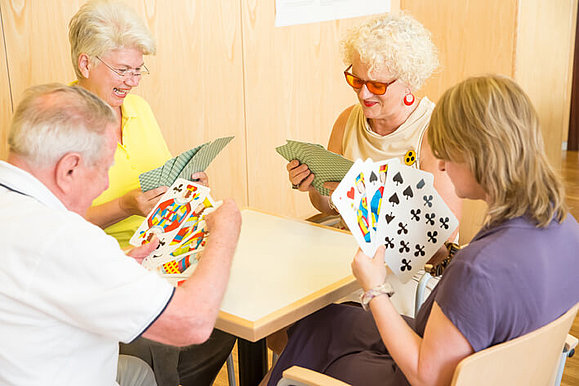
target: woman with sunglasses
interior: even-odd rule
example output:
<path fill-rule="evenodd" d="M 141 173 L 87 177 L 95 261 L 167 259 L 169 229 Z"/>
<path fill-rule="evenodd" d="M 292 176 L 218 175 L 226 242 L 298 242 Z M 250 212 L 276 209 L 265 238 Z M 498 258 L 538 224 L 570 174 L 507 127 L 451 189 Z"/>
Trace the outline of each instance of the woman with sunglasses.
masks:
<path fill-rule="evenodd" d="M 114 163 L 109 172 L 109 188 L 96 199 L 87 214 L 87 219 L 102 228 L 110 235 L 116 238 L 122 248 L 129 247 L 128 241 L 168 187 L 161 187 L 145 192 L 141 192 L 138 176 L 142 173 L 161 166 L 172 157 L 149 105 L 144 99 L 131 93 L 148 71 L 143 59 L 144 55 L 155 54 L 156 46 L 150 31 L 133 9 L 120 1 L 92 0 L 83 5 L 69 22 L 69 36 L 73 66 L 77 77 L 76 85 L 92 91 L 112 107 L 117 117 L 117 146 Z M 128 345 L 121 345 L 121 353 L 140 357 L 152 366 L 158 385 L 210 385 L 230 353 L 236 338 L 215 329 L 208 341 L 204 344 L 182 349 L 166 346 L 140 338 Z M 192 174 L 191 179 L 197 179 L 206 186 L 209 180 L 204 172 Z"/>
<path fill-rule="evenodd" d="M 417 21 L 409 15 L 394 15 L 389 14 L 371 20 L 353 28 L 342 42 L 344 61 L 348 66 L 344 73 L 346 80 L 358 97 L 359 103 L 346 109 L 337 119 L 330 136 L 328 149 L 351 160 L 371 158 L 375 161 L 398 157 L 406 164 L 433 173 L 435 187 L 459 220 L 461 212 L 461 202 L 454 193 L 448 177 L 438 171 L 425 134 L 434 105 L 427 97 L 419 98 L 414 95 L 438 66 L 437 50 L 430 38 L 430 33 Z M 328 196 L 321 196 L 312 184 L 314 177 L 307 165 L 294 160 L 286 165 L 293 188 L 309 193 L 312 204 L 324 214 L 337 214 Z M 437 256 L 436 261 L 447 256 L 445 248 Z M 325 184 L 331 190 L 335 189 L 339 182 Z"/>
<path fill-rule="evenodd" d="M 358 305 L 333 304 L 297 323 L 290 331 L 289 343 L 273 369 L 269 384 L 275 385 L 283 370 L 295 364 L 322 372 L 354 385 L 396 385 L 449 384 L 458 363 L 467 356 L 491 346 L 519 337 L 551 322 L 563 314 L 579 301 L 579 283 L 576 276 L 576 258 L 579 245 L 579 224 L 567 211 L 562 181 L 549 163 L 545 153 L 537 115 L 527 95 L 513 80 L 500 76 L 486 76 L 467 79 L 445 92 L 433 112 L 428 132 L 429 143 L 439 162 L 439 169 L 450 177 L 459 198 L 486 201 L 488 211 L 484 226 L 468 245 L 456 254 L 438 284 L 422 306 L 415 320 L 405 319 L 395 311 L 388 295 L 390 291 L 382 286 L 387 275 L 383 262 L 384 249 L 380 247 L 373 259 L 358 251 L 352 263 L 353 273 L 368 296 L 369 313 Z"/>

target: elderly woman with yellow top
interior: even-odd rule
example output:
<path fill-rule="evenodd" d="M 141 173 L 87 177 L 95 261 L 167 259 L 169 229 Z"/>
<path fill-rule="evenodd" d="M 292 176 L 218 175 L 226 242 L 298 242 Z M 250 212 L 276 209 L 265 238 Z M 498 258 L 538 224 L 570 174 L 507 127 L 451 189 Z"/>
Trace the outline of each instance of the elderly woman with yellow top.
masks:
<path fill-rule="evenodd" d="M 409 15 L 388 15 L 375 18 L 352 29 L 342 42 L 343 58 L 348 67 L 344 72 L 346 80 L 358 97 L 359 103 L 344 110 L 334 123 L 327 149 L 352 160 L 371 158 L 375 161 L 398 157 L 405 163 L 434 174 L 435 187 L 456 216 L 460 219 L 461 201 L 457 197 L 447 176 L 438 170 L 427 139 L 426 131 L 434 105 L 427 97 L 418 98 L 415 94 L 438 66 L 437 50 L 430 38 L 430 33 L 417 21 Z M 312 185 L 314 177 L 307 165 L 294 160 L 287 164 L 290 180 L 294 188 L 309 193 L 312 204 L 323 213 L 337 214 L 328 197 L 321 195 Z M 326 183 L 326 187 L 333 191 L 337 183 Z M 442 250 L 440 258 L 445 256 Z"/>
<path fill-rule="evenodd" d="M 114 164 L 110 171 L 110 187 L 96 199 L 87 215 L 90 221 L 102 227 L 119 241 L 122 247 L 129 247 L 128 240 L 166 189 L 162 187 L 143 193 L 139 187 L 139 174 L 163 165 L 171 156 L 158 124 L 148 103 L 140 97 L 131 93 L 132 89 L 138 86 L 142 77 L 149 73 L 142 56 L 154 54 L 156 50 L 155 42 L 145 25 L 131 9 L 118 2 L 93 1 L 85 4 L 69 23 L 69 35 L 72 60 L 77 79 L 77 85 L 93 92 L 113 107 L 117 118 L 117 139 L 118 143 Z M 207 177 L 204 172 L 193 176 L 207 183 Z"/>
<path fill-rule="evenodd" d="M 73 66 L 77 77 L 76 85 L 91 91 L 113 107 L 117 118 L 116 131 L 117 146 L 114 163 L 109 172 L 109 188 L 96 199 L 87 214 L 87 219 L 102 228 L 109 234 L 117 239 L 121 247 L 127 247 L 130 238 L 167 188 L 163 186 L 144 193 L 140 189 L 138 176 L 142 173 L 163 165 L 171 156 L 158 124 L 148 103 L 142 98 L 131 93 L 132 89 L 138 86 L 142 77 L 149 72 L 144 62 L 144 55 L 155 54 L 156 48 L 154 40 L 149 30 L 133 9 L 119 1 L 93 0 L 83 5 L 69 22 L 69 36 Z M 141 357 L 153 367 L 158 385 L 195 385 L 211 384 L 234 345 L 235 338 L 216 329 L 207 343 L 183 350 L 150 342 L 144 339 L 139 339 L 129 345 L 121 345 L 121 352 Z M 202 172 L 191 175 L 206 186 L 208 181 L 206 174 Z"/>

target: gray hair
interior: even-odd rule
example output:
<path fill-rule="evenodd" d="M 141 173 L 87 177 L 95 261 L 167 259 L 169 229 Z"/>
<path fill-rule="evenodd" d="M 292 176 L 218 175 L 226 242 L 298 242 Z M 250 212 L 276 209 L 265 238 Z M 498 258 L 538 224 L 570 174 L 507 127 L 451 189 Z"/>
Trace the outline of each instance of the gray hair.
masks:
<path fill-rule="evenodd" d="M 116 123 L 115 114 L 111 107 L 94 94 L 80 87 L 72 87 L 56 83 L 34 86 L 25 91 L 24 96 L 17 108 L 12 121 L 8 140 L 10 151 L 23 157 L 32 165 L 38 167 L 53 165 L 64 155 L 71 152 L 78 152 L 89 165 L 93 165 L 102 159 L 107 140 L 105 133 L 110 125 Z"/>
<path fill-rule="evenodd" d="M 138 14 L 131 8 L 122 2 L 114 0 L 91 0 L 84 4 L 69 22 L 69 38 L 71 49 L 71 57 L 77 78 L 81 79 L 82 75 L 78 66 L 78 59 L 81 53 L 87 54 L 91 63 L 95 64 L 97 56 L 102 56 L 112 50 L 122 48 L 135 48 L 141 51 L 143 55 L 154 55 L 156 51 L 155 42 L 149 30 Z"/>
<path fill-rule="evenodd" d="M 429 78 L 439 65 L 437 48 L 432 41 L 430 32 L 420 23 L 410 15 L 403 13 L 399 15 L 388 14 L 383 16 L 375 17 L 364 23 L 356 26 L 349 30 L 346 36 L 341 42 L 344 64 L 350 65 L 357 54 L 361 62 L 369 66 L 372 72 L 388 71 L 394 77 L 401 80 L 414 90 L 420 89 L 424 82 Z"/>

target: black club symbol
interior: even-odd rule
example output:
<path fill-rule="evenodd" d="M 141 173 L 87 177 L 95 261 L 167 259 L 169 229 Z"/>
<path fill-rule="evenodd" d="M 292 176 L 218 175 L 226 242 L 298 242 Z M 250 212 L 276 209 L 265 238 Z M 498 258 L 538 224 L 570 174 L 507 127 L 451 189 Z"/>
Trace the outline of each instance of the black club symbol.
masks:
<path fill-rule="evenodd" d="M 400 241 L 401 248 L 400 246 L 399 251 L 401 253 L 408 252 L 410 251 L 409 244 L 409 242 Z"/>
<path fill-rule="evenodd" d="M 390 248 L 394 248 L 394 246 L 393 239 L 387 236 L 384 240 L 386 249 Z"/>
<path fill-rule="evenodd" d="M 405 234 L 409 234 L 408 233 L 407 225 L 402 223 L 403 222 L 399 222 L 399 228 L 397 232 L 399 235 L 403 233 Z"/>
<path fill-rule="evenodd" d="M 436 237 L 438 236 L 438 232 L 436 230 L 434 231 L 429 231 L 427 232 L 428 240 L 429 242 L 436 243 L 437 241 Z"/>
<path fill-rule="evenodd" d="M 426 224 L 429 225 L 434 225 L 435 221 L 434 222 L 435 216 L 435 214 L 434 213 L 430 214 L 426 213 L 425 215 L 426 219 Z"/>
<path fill-rule="evenodd" d="M 416 251 L 414 252 L 414 256 L 417 257 L 420 255 L 420 256 L 424 256 L 425 255 L 424 246 L 421 246 L 418 244 L 415 245 Z"/>
<path fill-rule="evenodd" d="M 414 220 L 418 221 L 420 220 L 420 216 L 421 210 L 419 209 L 411 209 L 411 215 L 412 215 L 411 219 Z"/>
<path fill-rule="evenodd" d="M 402 266 L 400 267 L 401 271 L 405 271 L 406 270 L 410 271 L 412 268 L 410 264 L 411 262 L 411 260 L 406 260 L 404 257 L 401 262 L 402 262 Z"/>
<path fill-rule="evenodd" d="M 447 229 L 449 228 L 449 224 L 450 220 L 449 217 L 442 218 L 442 217 L 439 219 L 441 223 L 441 228 Z"/>
<path fill-rule="evenodd" d="M 425 195 L 423 196 L 424 204 L 425 206 L 432 207 L 433 205 L 432 200 L 433 202 L 433 195 Z"/>

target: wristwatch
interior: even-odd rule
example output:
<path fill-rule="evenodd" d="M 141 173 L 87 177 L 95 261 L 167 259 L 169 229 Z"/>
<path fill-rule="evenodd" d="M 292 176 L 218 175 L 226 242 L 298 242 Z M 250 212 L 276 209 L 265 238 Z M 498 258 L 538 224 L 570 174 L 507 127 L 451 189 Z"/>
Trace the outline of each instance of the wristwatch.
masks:
<path fill-rule="evenodd" d="M 363 293 L 360 298 L 360 302 L 364 310 L 369 311 L 369 302 L 374 298 L 381 295 L 385 294 L 391 297 L 394 293 L 392 286 L 388 283 L 383 283 Z"/>

